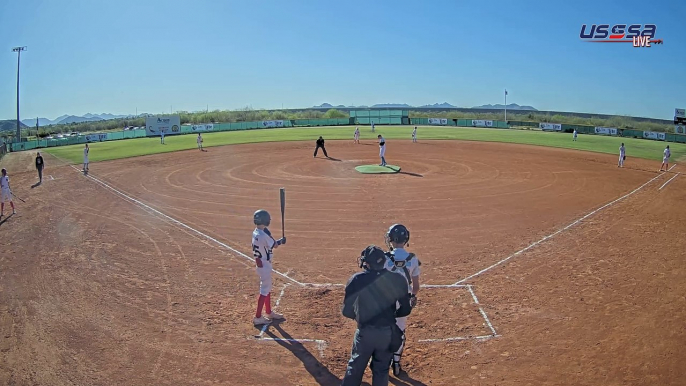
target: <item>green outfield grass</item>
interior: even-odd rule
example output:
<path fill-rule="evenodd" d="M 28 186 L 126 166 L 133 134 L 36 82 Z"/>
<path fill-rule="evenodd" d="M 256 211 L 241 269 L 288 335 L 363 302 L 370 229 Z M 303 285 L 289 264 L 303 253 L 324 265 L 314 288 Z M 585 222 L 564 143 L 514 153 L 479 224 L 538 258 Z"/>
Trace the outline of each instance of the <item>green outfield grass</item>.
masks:
<path fill-rule="evenodd" d="M 624 142 L 627 149 L 627 156 L 656 160 L 661 160 L 663 148 L 669 143 L 672 152 L 672 161 L 686 157 L 686 144 L 670 143 L 649 140 L 593 135 L 579 135 L 578 141 L 572 142 L 572 134 L 520 130 L 418 126 L 418 140 L 443 139 L 514 143 L 573 149 L 613 154 L 618 154 L 619 145 Z M 325 140 L 346 139 L 352 141 L 354 127 L 322 127 L 248 130 L 207 133 L 203 134 L 205 147 L 261 142 L 292 141 L 312 141 L 312 145 L 321 134 Z M 133 139 L 94 143 L 90 144 L 90 161 L 101 161 L 183 150 L 196 149 L 196 134 L 165 136 L 165 145 L 160 144 L 160 137 Z M 377 126 L 374 134 L 368 126 L 360 126 L 361 140 L 375 140 L 377 134 L 381 134 L 387 139 L 400 139 L 409 140 L 413 126 Z M 50 148 L 41 150 L 76 163 L 83 162 L 83 144 Z"/>

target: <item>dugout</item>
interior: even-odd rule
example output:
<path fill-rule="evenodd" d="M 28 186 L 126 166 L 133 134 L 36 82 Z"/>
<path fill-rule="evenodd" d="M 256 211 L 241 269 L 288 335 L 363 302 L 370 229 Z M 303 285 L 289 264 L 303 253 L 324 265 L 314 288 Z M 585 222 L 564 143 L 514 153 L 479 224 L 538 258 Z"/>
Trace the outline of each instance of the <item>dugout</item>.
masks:
<path fill-rule="evenodd" d="M 350 119 L 356 124 L 370 125 L 372 122 L 376 125 L 409 125 L 409 110 L 393 109 L 390 110 L 386 109 L 369 109 L 365 110 L 350 110 Z"/>

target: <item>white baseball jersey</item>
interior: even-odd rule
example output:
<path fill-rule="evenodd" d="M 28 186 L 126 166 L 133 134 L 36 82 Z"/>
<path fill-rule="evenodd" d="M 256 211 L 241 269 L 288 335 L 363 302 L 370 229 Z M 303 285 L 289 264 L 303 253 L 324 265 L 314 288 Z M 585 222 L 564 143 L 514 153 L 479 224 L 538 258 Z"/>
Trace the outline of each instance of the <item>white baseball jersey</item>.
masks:
<path fill-rule="evenodd" d="M 202 141 L 202 139 L 200 135 L 197 137 L 197 142 L 199 145 Z"/>
<path fill-rule="evenodd" d="M 620 152 L 620 156 L 624 156 L 625 154 L 625 148 L 624 146 L 620 146 L 619 151 Z"/>
<path fill-rule="evenodd" d="M 88 160 L 89 150 L 89 148 L 84 148 L 84 159 L 87 163 Z"/>
<path fill-rule="evenodd" d="M 7 175 L 5 176 L 0 177 L 0 189 L 4 191 L 9 191 L 10 187 L 9 186 L 9 178 Z"/>
<path fill-rule="evenodd" d="M 397 262 L 404 262 L 405 267 L 409 273 L 411 277 L 418 277 L 420 274 L 420 263 L 416 256 L 414 256 L 410 259 L 408 259 L 410 255 L 407 251 L 402 248 L 398 248 L 393 250 L 394 260 Z M 405 277 L 408 282 L 408 291 L 412 293 L 412 287 L 410 284 L 404 269 L 397 266 L 391 259 L 387 259 L 386 265 L 386 269 L 392 272 L 396 272 L 401 274 Z"/>
<path fill-rule="evenodd" d="M 577 134 L 577 131 L 575 130 L 574 129 L 573 134 L 576 138 Z"/>
<path fill-rule="evenodd" d="M 275 243 L 275 240 L 263 230 L 256 228 L 253 233 L 252 240 L 253 258 L 261 258 L 263 262 L 271 262 L 272 257 L 273 253 L 272 250 Z"/>
<path fill-rule="evenodd" d="M 356 128 L 354 135 L 357 137 L 359 137 L 359 128 Z"/>
<path fill-rule="evenodd" d="M 664 151 L 664 159 L 668 160 L 670 158 L 671 154 L 670 149 L 666 148 Z"/>
<path fill-rule="evenodd" d="M 412 131 L 412 136 L 415 137 L 417 132 L 417 128 L 414 128 L 413 133 Z"/>

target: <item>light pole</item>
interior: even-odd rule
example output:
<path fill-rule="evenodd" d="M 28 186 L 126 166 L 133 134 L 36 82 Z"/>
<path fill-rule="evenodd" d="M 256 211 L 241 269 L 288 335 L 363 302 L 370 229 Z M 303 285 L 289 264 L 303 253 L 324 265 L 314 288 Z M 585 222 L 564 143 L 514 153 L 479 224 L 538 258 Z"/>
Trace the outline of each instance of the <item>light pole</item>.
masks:
<path fill-rule="evenodd" d="M 19 97 L 19 77 L 20 61 L 20 57 L 21 51 L 25 51 L 27 47 L 23 46 L 24 47 L 16 47 L 11 50 L 18 53 L 17 76 L 17 123 L 16 121 L 17 127 L 17 142 L 21 142 L 20 116 L 19 103 L 20 98 Z"/>
<path fill-rule="evenodd" d="M 505 99 L 504 114 L 505 122 L 507 122 L 507 97 L 508 93 L 506 89 L 505 91 Z"/>

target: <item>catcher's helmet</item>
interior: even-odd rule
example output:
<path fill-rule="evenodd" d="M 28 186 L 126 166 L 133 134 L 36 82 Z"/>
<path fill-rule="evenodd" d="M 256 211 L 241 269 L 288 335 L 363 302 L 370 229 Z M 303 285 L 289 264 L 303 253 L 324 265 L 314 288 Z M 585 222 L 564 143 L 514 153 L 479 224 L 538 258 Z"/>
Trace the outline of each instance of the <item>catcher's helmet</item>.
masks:
<path fill-rule="evenodd" d="M 359 266 L 362 268 L 366 268 L 370 270 L 379 271 L 385 269 L 386 255 L 384 251 L 379 247 L 374 245 L 370 245 L 361 252 L 361 256 L 359 258 Z M 367 267 L 364 267 L 366 263 Z"/>
<path fill-rule="evenodd" d="M 262 209 L 258 210 L 254 213 L 254 224 L 256 225 L 260 225 L 269 226 L 271 218 L 269 213 L 265 210 Z"/>
<path fill-rule="evenodd" d="M 392 249 L 391 242 L 394 242 L 403 244 L 409 244 L 410 237 L 410 233 L 408 229 L 404 225 L 400 224 L 393 224 L 388 230 L 385 236 L 385 240 L 388 247 Z"/>

